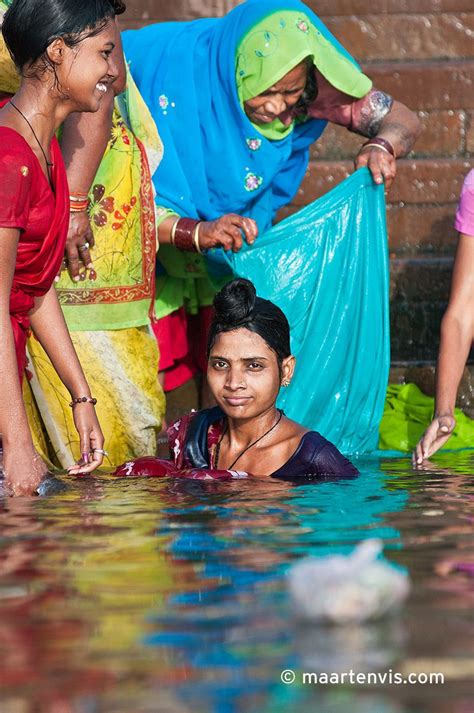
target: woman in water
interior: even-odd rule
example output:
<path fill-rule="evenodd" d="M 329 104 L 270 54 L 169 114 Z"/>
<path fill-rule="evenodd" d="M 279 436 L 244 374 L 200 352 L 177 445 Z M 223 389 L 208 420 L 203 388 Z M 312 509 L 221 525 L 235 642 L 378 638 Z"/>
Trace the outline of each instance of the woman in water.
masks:
<path fill-rule="evenodd" d="M 0 430 L 2 438 L 5 477 L 14 495 L 32 493 L 46 474 L 46 467 L 35 451 L 22 397 L 22 383 L 26 366 L 25 344 L 30 327 L 43 346 L 70 395 L 76 429 L 79 433 L 82 457 L 79 464 L 71 470 L 92 471 L 103 462 L 103 438 L 94 409 L 95 403 L 70 339 L 53 285 L 63 257 L 69 219 L 69 196 L 65 170 L 55 132 L 71 112 L 96 111 L 116 72 L 109 58 L 115 44 L 114 3 L 105 0 L 15 0 L 4 17 L 2 30 L 5 41 L 22 76 L 20 90 L 0 109 L 0 170 L 2 178 L 2 198 L 0 210 L 0 316 L 2 338 L 0 342 L 0 373 L 4 394 L 0 407 Z"/>
<path fill-rule="evenodd" d="M 295 368 L 295 357 L 291 354 L 289 324 L 283 312 L 270 301 L 257 297 L 253 283 L 239 277 L 226 285 L 214 298 L 215 315 L 210 328 L 207 373 L 210 391 L 218 407 L 191 413 L 181 418 L 169 428 L 168 434 L 174 469 L 155 458 L 126 464 L 117 470 L 118 475 L 148 474 L 172 475 L 175 468 L 177 477 L 210 477 L 223 478 L 222 471 L 244 472 L 259 477 L 292 478 L 332 475 L 355 476 L 359 472 L 331 443 L 318 433 L 307 429 L 287 417 L 275 404 L 280 390 L 290 385 Z"/>

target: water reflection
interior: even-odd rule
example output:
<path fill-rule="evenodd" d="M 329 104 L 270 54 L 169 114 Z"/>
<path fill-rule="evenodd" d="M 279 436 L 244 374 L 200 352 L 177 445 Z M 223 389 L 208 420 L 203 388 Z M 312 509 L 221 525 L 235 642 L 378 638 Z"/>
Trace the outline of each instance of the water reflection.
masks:
<path fill-rule="evenodd" d="M 455 693 L 447 686 L 450 708 L 440 690 L 404 693 L 381 686 L 372 689 L 286 685 L 279 680 L 281 670 L 385 670 L 432 657 L 467 657 L 469 632 L 466 583 L 472 581 L 465 572 L 438 569 L 448 557 L 467 562 L 468 527 L 472 524 L 472 480 L 461 474 L 413 473 L 408 461 L 362 462 L 363 476 L 355 481 L 327 482 L 301 489 L 282 482 L 232 483 L 94 480 L 75 481 L 67 493 L 50 499 L 4 501 L 0 516 L 0 643 L 3 656 L 0 695 L 1 713 L 63 713 L 175 711 L 270 711 L 289 710 L 363 713 L 420 713 L 420 701 L 429 701 L 429 713 L 460 713 L 466 699 L 460 686 Z M 290 617 L 286 599 L 285 571 L 299 556 L 346 552 L 363 538 L 383 537 L 388 558 L 407 568 L 415 588 L 403 616 L 384 623 L 344 629 L 303 628 Z"/>

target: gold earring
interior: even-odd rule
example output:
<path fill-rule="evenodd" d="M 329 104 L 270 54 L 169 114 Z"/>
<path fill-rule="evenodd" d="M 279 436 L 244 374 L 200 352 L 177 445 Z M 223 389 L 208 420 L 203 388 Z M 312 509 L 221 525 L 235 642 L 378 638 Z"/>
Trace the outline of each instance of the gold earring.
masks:
<path fill-rule="evenodd" d="M 290 384 L 291 383 L 290 380 L 286 380 L 282 382 L 281 386 L 284 387 L 288 387 Z"/>

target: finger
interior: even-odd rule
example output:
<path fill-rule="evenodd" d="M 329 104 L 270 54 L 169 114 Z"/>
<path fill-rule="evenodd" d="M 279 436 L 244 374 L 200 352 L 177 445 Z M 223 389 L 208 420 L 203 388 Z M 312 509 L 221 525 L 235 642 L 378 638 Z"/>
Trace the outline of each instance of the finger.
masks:
<path fill-rule="evenodd" d="M 232 213 L 229 217 L 232 225 L 239 229 L 239 234 L 241 230 L 243 232 L 247 243 L 252 244 L 256 238 L 257 228 L 255 221 L 251 219 L 240 216 Z"/>
<path fill-rule="evenodd" d="M 416 464 L 421 465 L 423 461 L 423 453 L 422 449 L 421 442 L 419 442 L 416 447 L 415 452 Z"/>
<path fill-rule="evenodd" d="M 80 280 L 80 271 L 81 263 L 78 254 L 77 248 L 74 246 L 70 246 L 66 248 L 66 255 L 67 263 L 69 274 L 72 280 L 76 282 Z"/>
<path fill-rule="evenodd" d="M 93 265 L 89 249 L 89 243 L 88 242 L 78 245 L 78 251 L 81 259 L 86 268 L 90 269 L 93 268 Z"/>
<path fill-rule="evenodd" d="M 373 160 L 372 156 L 368 162 L 368 166 L 373 178 L 374 182 L 379 185 L 384 183 L 384 176 L 380 162 L 378 158 Z"/>
<path fill-rule="evenodd" d="M 90 222 L 88 228 L 88 229 L 84 235 L 84 239 L 88 242 L 91 248 L 95 247 L 95 239 L 93 231 Z"/>
<path fill-rule="evenodd" d="M 249 245 L 253 244 L 257 236 L 258 232 L 257 223 L 253 220 L 248 218 L 244 218 L 243 224 L 243 228 L 246 240 Z"/>
<path fill-rule="evenodd" d="M 232 249 L 233 245 L 233 240 L 227 233 L 221 232 L 218 238 L 218 242 L 217 244 L 221 245 L 224 250 L 226 252 Z"/>
<path fill-rule="evenodd" d="M 227 235 L 230 237 L 231 243 L 231 248 L 234 252 L 238 252 L 242 248 L 243 242 L 242 233 L 239 228 L 230 226 L 226 231 Z"/>

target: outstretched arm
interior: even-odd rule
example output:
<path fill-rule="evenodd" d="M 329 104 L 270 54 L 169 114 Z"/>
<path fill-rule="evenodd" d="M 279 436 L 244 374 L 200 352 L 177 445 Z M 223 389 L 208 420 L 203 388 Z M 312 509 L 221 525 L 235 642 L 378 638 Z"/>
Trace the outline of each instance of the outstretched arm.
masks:
<path fill-rule="evenodd" d="M 455 426 L 454 410 L 458 388 L 474 337 L 474 237 L 461 233 L 454 266 L 451 293 L 449 303 L 441 325 L 441 340 L 437 371 L 436 399 L 434 419 L 416 447 L 415 456 L 416 463 L 420 464 L 443 446 L 449 438 Z"/>
<path fill-rule="evenodd" d="M 61 380 L 68 390 L 72 399 L 82 397 L 91 398 L 90 389 L 72 343 L 54 286 L 44 296 L 35 300 L 35 306 L 30 315 L 31 326 L 36 336 L 44 348 Z M 73 410 L 74 421 L 80 438 L 81 453 L 83 464 L 70 470 L 78 472 L 90 472 L 102 464 L 103 458 L 102 452 L 104 440 L 95 412 L 94 404 L 87 402 L 74 405 Z"/>
<path fill-rule="evenodd" d="M 0 402 L 0 431 L 3 449 L 3 462 L 6 480 L 14 495 L 30 495 L 37 488 L 47 470 L 46 466 L 35 452 L 24 406 L 18 371 L 14 337 L 10 316 L 10 297 L 15 267 L 20 231 L 12 228 L 0 228 L 0 378 L 4 392 Z"/>

